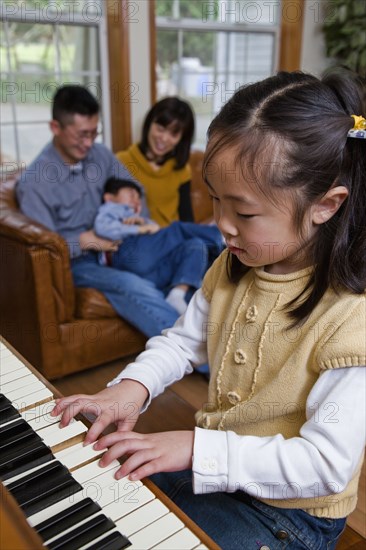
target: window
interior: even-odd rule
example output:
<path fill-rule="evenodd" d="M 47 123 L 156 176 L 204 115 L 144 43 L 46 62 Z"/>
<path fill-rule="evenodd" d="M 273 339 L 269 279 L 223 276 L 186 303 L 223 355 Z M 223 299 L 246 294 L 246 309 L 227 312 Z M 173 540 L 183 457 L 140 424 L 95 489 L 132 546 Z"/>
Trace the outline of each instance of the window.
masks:
<path fill-rule="evenodd" d="M 196 118 L 196 147 L 205 148 L 207 125 L 237 88 L 243 84 L 260 80 L 274 73 L 277 67 L 280 18 L 280 2 L 276 0 L 213 0 L 209 1 L 185 0 L 155 0 L 156 31 L 157 41 L 157 99 L 170 95 L 177 95 L 188 100 L 194 109 Z"/>
<path fill-rule="evenodd" d="M 106 45 L 103 38 L 105 21 L 102 0 L 3 0 L 0 10 L 0 21 L 1 117 L 1 163 L 28 163 L 38 154 L 42 146 L 50 140 L 50 134 L 48 125 L 53 95 L 59 85 L 70 83 L 84 85 L 98 98 L 102 106 L 103 118 L 103 141 L 109 142 L 109 107 L 107 94 L 102 94 L 109 76 L 100 68 L 109 64 L 100 62 L 106 55 Z"/>

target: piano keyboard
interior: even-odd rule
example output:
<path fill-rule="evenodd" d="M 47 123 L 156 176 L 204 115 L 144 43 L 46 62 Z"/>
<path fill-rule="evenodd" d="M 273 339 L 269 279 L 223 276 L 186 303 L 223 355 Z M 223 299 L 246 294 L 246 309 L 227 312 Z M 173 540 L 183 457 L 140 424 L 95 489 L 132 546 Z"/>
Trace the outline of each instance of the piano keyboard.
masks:
<path fill-rule="evenodd" d="M 102 453 L 82 444 L 87 428 L 82 421 L 73 420 L 67 428 L 59 429 L 58 418 L 49 416 L 54 404 L 54 394 L 40 378 L 34 369 L 30 369 L 6 344 L 0 341 L 0 477 L 3 486 L 15 499 L 25 515 L 29 526 L 35 530 L 43 542 L 43 546 L 52 550 L 87 550 L 151 549 L 161 550 L 208 549 L 194 531 L 201 533 L 197 527 L 193 530 L 163 503 L 147 485 L 139 481 L 133 482 L 126 478 L 116 480 L 113 475 L 120 465 L 117 460 L 105 468 L 98 467 L 98 460 Z"/>

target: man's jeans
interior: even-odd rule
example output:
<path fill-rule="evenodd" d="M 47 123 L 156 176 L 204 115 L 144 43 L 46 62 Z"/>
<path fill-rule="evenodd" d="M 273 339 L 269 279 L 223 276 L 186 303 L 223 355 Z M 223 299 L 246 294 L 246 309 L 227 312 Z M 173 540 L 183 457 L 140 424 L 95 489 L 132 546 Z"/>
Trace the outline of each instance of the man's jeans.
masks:
<path fill-rule="evenodd" d="M 234 493 L 215 492 L 203 495 L 194 495 L 192 489 L 192 470 L 187 471 L 156 474 L 150 477 L 154 483 L 159 487 L 224 550 L 334 550 L 338 540 L 345 526 L 345 518 L 335 519 L 313 517 L 302 510 L 279 508 L 267 505 L 241 491 Z"/>
<path fill-rule="evenodd" d="M 95 288 L 103 293 L 118 315 L 129 322 L 148 337 L 160 334 L 163 329 L 173 326 L 179 315 L 177 311 L 165 301 L 164 293 L 156 288 L 153 283 L 134 274 L 104 266 L 98 264 L 98 254 L 94 252 L 89 252 L 72 260 L 71 265 L 74 283 L 78 287 Z"/>

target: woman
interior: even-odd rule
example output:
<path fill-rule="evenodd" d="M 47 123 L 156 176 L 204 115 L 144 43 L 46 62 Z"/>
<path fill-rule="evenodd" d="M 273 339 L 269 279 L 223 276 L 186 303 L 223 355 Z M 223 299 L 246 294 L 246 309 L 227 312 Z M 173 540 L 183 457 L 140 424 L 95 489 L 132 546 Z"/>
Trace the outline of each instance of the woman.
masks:
<path fill-rule="evenodd" d="M 175 221 L 193 221 L 193 214 L 190 196 L 190 188 L 191 170 L 188 162 L 191 144 L 194 132 L 194 116 L 190 105 L 176 97 L 168 97 L 156 103 L 147 114 L 143 126 L 141 143 L 130 146 L 127 150 L 117 153 L 117 157 L 129 170 L 136 179 L 142 183 L 145 189 L 148 206 L 151 218 L 163 227 L 168 225 Z"/>

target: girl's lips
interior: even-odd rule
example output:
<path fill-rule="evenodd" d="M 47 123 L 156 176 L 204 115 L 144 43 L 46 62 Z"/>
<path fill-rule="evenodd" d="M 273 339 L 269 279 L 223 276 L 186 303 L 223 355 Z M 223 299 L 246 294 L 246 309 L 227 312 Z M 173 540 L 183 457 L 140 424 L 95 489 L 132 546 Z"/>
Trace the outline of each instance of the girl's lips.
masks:
<path fill-rule="evenodd" d="M 228 244 L 228 248 L 230 252 L 234 254 L 238 254 L 243 253 L 243 249 L 241 249 L 237 247 L 229 245 Z"/>

